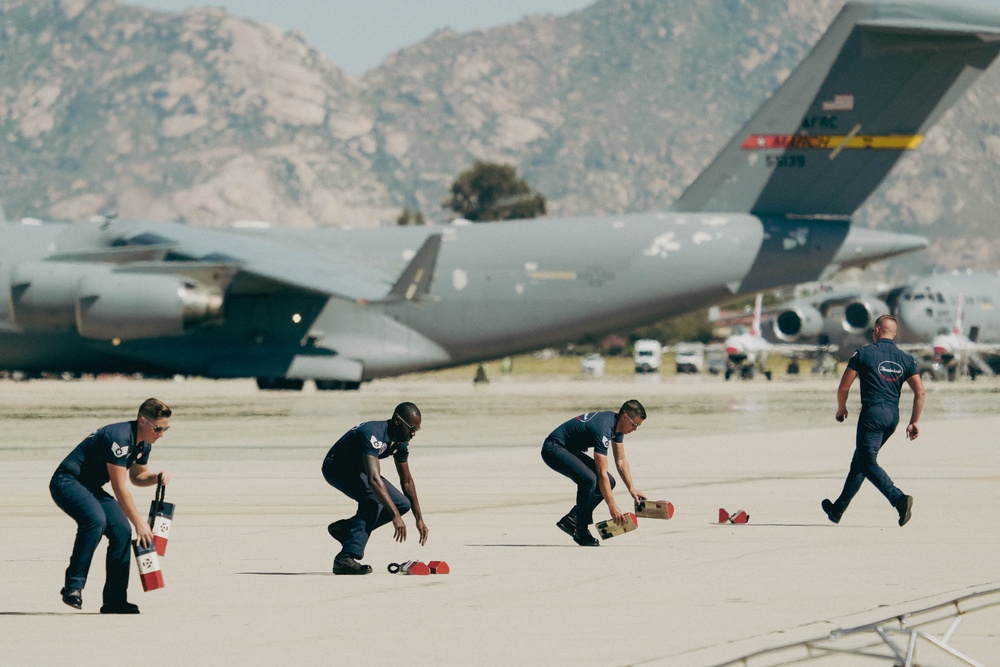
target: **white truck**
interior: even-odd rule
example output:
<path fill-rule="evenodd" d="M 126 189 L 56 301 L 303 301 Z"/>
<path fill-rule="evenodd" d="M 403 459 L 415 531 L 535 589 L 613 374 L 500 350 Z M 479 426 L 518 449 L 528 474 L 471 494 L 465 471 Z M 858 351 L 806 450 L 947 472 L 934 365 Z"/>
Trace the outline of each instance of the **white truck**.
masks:
<path fill-rule="evenodd" d="M 703 343 L 679 343 L 675 349 L 675 358 L 676 372 L 680 374 L 701 372 L 705 364 L 705 352 Z"/>
<path fill-rule="evenodd" d="M 636 373 L 652 373 L 659 372 L 662 360 L 662 346 L 659 341 L 648 339 L 642 339 L 636 341 L 633 347 L 633 359 Z"/>

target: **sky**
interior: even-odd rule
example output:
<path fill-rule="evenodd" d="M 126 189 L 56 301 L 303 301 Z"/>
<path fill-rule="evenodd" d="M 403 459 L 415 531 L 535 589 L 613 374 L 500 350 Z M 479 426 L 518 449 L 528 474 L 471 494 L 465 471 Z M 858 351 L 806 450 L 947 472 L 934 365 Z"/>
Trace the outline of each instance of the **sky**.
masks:
<path fill-rule="evenodd" d="M 311 45 L 323 52 L 337 65 L 351 74 L 360 75 L 379 64 L 391 53 L 421 41 L 438 30 L 448 28 L 457 32 L 467 32 L 515 22 L 527 15 L 564 15 L 592 4 L 597 0 L 434 0 L 121 0 L 122 4 L 144 7 L 164 12 L 180 12 L 190 7 L 212 6 L 225 8 L 229 13 L 258 22 L 275 24 L 287 30 L 300 31 Z"/>

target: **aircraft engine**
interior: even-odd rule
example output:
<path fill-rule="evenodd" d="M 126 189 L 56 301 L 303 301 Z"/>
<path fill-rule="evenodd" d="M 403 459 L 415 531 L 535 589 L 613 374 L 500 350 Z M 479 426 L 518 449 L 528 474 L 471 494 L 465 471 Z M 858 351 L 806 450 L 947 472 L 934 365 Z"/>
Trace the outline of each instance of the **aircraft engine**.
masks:
<path fill-rule="evenodd" d="M 78 285 L 84 276 L 107 271 L 107 267 L 95 264 L 71 262 L 33 262 L 16 265 L 11 272 L 11 313 L 16 324 L 26 330 L 72 329 L 75 325 L 75 307 L 78 294 Z"/>
<path fill-rule="evenodd" d="M 822 330 L 824 322 L 822 314 L 812 306 L 802 305 L 781 311 L 773 321 L 773 329 L 776 337 L 780 340 L 787 343 L 793 342 L 804 336 L 808 337 L 818 335 Z"/>
<path fill-rule="evenodd" d="M 80 282 L 76 310 L 76 324 L 81 337 L 102 340 L 120 339 L 125 340 L 165 336 L 180 336 L 190 327 L 221 322 L 223 298 L 220 292 L 184 276 L 121 272 L 109 272 L 84 277 Z"/>
<path fill-rule="evenodd" d="M 847 304 L 844 309 L 843 329 L 847 332 L 853 334 L 863 334 L 874 326 L 875 321 L 882 315 L 888 314 L 889 310 L 886 304 L 880 300 L 873 297 L 866 297 Z"/>

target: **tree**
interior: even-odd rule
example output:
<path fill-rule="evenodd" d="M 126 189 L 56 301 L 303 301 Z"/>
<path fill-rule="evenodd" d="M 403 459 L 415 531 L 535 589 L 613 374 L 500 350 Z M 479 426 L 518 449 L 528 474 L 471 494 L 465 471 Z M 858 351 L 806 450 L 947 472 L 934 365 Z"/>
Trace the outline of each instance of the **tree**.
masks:
<path fill-rule="evenodd" d="M 516 169 L 509 165 L 476 161 L 472 168 L 460 174 L 450 188 L 451 196 L 443 202 L 442 206 L 455 212 L 461 217 L 474 222 L 532 218 L 546 214 L 546 198 L 518 177 Z"/>
<path fill-rule="evenodd" d="M 398 226 L 425 225 L 426 223 L 424 217 L 420 211 L 414 211 L 407 207 L 402 210 L 396 221 Z"/>

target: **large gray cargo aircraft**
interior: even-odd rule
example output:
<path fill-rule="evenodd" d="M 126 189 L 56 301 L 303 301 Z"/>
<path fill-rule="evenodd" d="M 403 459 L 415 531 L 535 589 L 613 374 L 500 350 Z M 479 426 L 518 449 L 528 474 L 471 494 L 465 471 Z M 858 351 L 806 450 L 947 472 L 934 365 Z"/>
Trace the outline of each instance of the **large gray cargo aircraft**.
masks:
<path fill-rule="evenodd" d="M 837 348 L 837 358 L 844 361 L 859 347 L 869 342 L 868 336 L 878 316 L 885 314 L 895 315 L 899 325 L 897 340 L 913 354 L 924 352 L 942 357 L 952 371 L 954 360 L 964 352 L 990 356 L 1000 353 L 1000 274 L 973 271 L 932 274 L 886 290 L 848 290 L 824 293 L 787 303 L 775 308 L 773 316 L 762 327 L 765 337 L 771 342 L 828 344 Z M 978 371 L 990 373 L 990 369 L 982 363 Z M 969 361 L 960 359 L 966 367 Z"/>
<path fill-rule="evenodd" d="M 370 379 L 488 359 L 642 324 L 767 288 L 816 280 L 839 267 L 860 265 L 927 245 L 924 239 L 851 228 L 850 218 L 906 151 L 916 148 L 929 128 L 994 60 L 1000 48 L 1000 7 L 991 1 L 850 1 L 804 61 L 668 212 L 468 225 L 344 230 L 300 230 L 193 228 L 182 224 L 116 220 L 78 224 L 0 224 L 0 370 L 84 373 L 122 372 L 256 378 L 264 388 L 295 388 L 312 378 L 320 389 L 353 388 Z"/>

